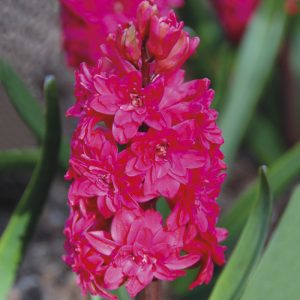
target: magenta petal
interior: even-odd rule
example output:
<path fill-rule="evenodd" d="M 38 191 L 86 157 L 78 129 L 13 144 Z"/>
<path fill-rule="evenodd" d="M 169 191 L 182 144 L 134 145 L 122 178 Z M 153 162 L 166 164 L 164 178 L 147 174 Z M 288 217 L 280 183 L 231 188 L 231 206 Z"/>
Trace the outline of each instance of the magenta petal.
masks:
<path fill-rule="evenodd" d="M 196 263 L 197 262 L 198 262 L 201 257 L 201 255 L 194 255 L 190 254 L 180 257 L 175 257 L 170 259 L 166 261 L 165 265 L 170 269 L 173 270 L 184 269 L 190 267 Z"/>
<path fill-rule="evenodd" d="M 180 183 L 169 176 L 166 176 L 156 181 L 155 186 L 158 191 L 164 196 L 168 198 L 173 198 L 177 193 L 179 189 L 180 185 Z"/>
<path fill-rule="evenodd" d="M 115 242 L 105 237 L 105 233 L 101 231 L 93 231 L 95 232 L 90 231 L 92 232 L 87 232 L 85 235 L 86 238 L 93 247 L 99 252 L 105 255 L 111 255 L 113 251 L 116 247 L 117 246 Z"/>
<path fill-rule="evenodd" d="M 85 197 L 90 197 L 100 195 L 104 195 L 107 193 L 106 192 L 98 188 L 100 187 L 98 186 L 86 178 L 82 177 L 82 178 L 77 180 L 72 183 L 71 190 L 74 195 Z"/>
<path fill-rule="evenodd" d="M 195 287 L 204 283 L 207 284 L 209 283 L 213 275 L 213 270 L 214 268 L 213 263 L 211 258 L 209 257 L 204 263 L 195 281 L 190 285 L 190 289 L 192 289 Z"/>
<path fill-rule="evenodd" d="M 217 238 L 218 242 L 221 242 L 225 240 L 226 238 L 227 240 L 228 234 L 229 236 L 228 230 L 227 230 L 223 228 L 218 228 L 216 229 L 217 233 Z"/>
<path fill-rule="evenodd" d="M 131 277 L 127 282 L 126 285 L 125 285 L 128 292 L 131 297 L 133 298 L 146 286 L 142 284 L 141 284 L 139 280 L 135 277 Z"/>
<path fill-rule="evenodd" d="M 152 230 L 151 230 L 147 228 L 143 228 L 138 231 L 136 238 L 136 244 L 140 244 L 140 245 L 149 249 L 151 249 L 152 246 L 153 236 Z"/>
<path fill-rule="evenodd" d="M 122 265 L 123 272 L 128 276 L 136 276 L 139 271 L 140 267 L 130 258 L 124 261 Z"/>
<path fill-rule="evenodd" d="M 175 270 L 171 270 L 166 267 L 163 265 L 158 263 L 156 266 L 156 271 L 155 269 L 154 275 L 157 279 L 164 280 L 173 280 L 180 276 L 186 275 L 184 271 Z"/>
<path fill-rule="evenodd" d="M 138 123 L 132 122 L 133 123 L 128 123 L 120 126 L 115 123 L 113 124 L 112 131 L 114 137 L 118 143 L 123 144 L 127 143 L 130 139 L 134 137 L 138 131 L 139 125 Z"/>
<path fill-rule="evenodd" d="M 157 211 L 151 210 L 147 210 L 145 213 L 145 217 L 147 220 L 147 225 L 146 223 L 147 228 L 150 228 L 154 234 L 155 234 L 162 231 L 162 226 L 163 220 L 161 214 Z"/>
<path fill-rule="evenodd" d="M 122 272 L 122 268 L 110 266 L 106 271 L 105 273 L 104 280 L 105 286 L 109 289 L 117 289 L 122 283 L 124 279 L 124 276 Z"/>
<path fill-rule="evenodd" d="M 127 210 L 123 210 L 118 213 L 117 213 L 112 222 L 111 229 L 111 233 L 113 240 L 117 242 L 117 243 L 124 244 L 126 241 L 129 230 L 132 223 L 136 217 L 135 213 L 132 211 Z"/>
<path fill-rule="evenodd" d="M 141 283 L 142 284 L 146 286 L 147 285 L 153 280 L 153 276 L 152 265 L 148 265 L 140 271 L 137 275 L 138 279 Z"/>
<path fill-rule="evenodd" d="M 143 221 L 141 220 L 137 220 L 133 222 L 128 233 L 127 238 L 127 243 L 130 245 L 132 245 L 135 241 L 139 233 L 143 227 Z"/>
<path fill-rule="evenodd" d="M 169 162 L 165 162 L 167 163 L 157 164 L 155 167 L 155 174 L 158 179 L 165 176 L 168 172 L 170 168 L 170 166 Z"/>
<path fill-rule="evenodd" d="M 155 239 L 154 241 L 153 239 L 153 244 L 152 251 L 154 251 L 156 253 L 156 257 L 159 259 L 163 259 L 168 256 L 171 255 L 173 250 L 167 242 L 167 241 L 164 243 L 162 242 L 158 244 Z"/>
<path fill-rule="evenodd" d="M 187 168 L 197 168 L 203 166 L 205 163 L 205 158 L 203 158 L 198 151 L 194 150 L 190 150 L 182 154 L 180 158 L 182 166 L 183 165 Z"/>
<path fill-rule="evenodd" d="M 115 115 L 114 122 L 117 125 L 115 126 L 120 126 L 128 124 L 135 122 L 134 121 L 132 117 L 132 116 L 134 112 L 132 111 L 125 111 L 120 109 L 120 110 L 117 111 Z"/>
<path fill-rule="evenodd" d="M 194 138 L 195 128 L 195 120 L 187 120 L 173 127 L 181 138 L 184 140 L 191 140 Z"/>
<path fill-rule="evenodd" d="M 151 170 L 149 170 L 146 174 L 144 184 L 144 191 L 145 195 L 151 195 L 156 194 L 157 188 L 153 182 L 152 183 L 151 176 L 152 178 L 151 174 Z"/>
<path fill-rule="evenodd" d="M 135 163 L 135 168 L 141 172 L 144 172 L 150 169 L 151 167 L 151 165 L 144 162 L 142 157 L 138 157 Z"/>
<path fill-rule="evenodd" d="M 128 176 L 135 176 L 140 174 L 140 171 L 139 170 L 135 168 L 136 164 L 136 162 L 138 158 L 134 157 L 130 159 L 129 159 L 126 165 L 125 171 Z"/>
<path fill-rule="evenodd" d="M 186 176 L 187 172 L 186 168 L 187 168 L 186 166 L 182 164 L 181 159 L 177 159 L 179 158 L 174 154 L 173 153 L 171 162 L 172 164 L 172 173 L 173 173 L 179 176 Z"/>
<path fill-rule="evenodd" d="M 112 96 L 104 95 L 101 96 L 96 94 L 97 95 L 94 95 L 91 102 L 91 106 L 95 111 L 106 114 L 111 115 L 115 114 L 118 109 L 118 105 L 114 104 L 115 97 L 113 94 Z"/>

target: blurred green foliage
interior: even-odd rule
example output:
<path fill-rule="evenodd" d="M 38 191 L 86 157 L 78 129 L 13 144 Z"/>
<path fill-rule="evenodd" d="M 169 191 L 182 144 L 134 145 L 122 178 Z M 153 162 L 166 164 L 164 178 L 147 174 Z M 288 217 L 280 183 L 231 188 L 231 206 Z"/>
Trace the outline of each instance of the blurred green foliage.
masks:
<path fill-rule="evenodd" d="M 44 206 L 50 185 L 55 174 L 61 135 L 60 118 L 58 104 L 56 83 L 53 78 L 48 77 L 45 82 L 45 97 L 47 101 L 46 106 L 46 130 L 42 148 L 42 152 L 30 181 L 7 226 L 0 240 L 0 299 L 5 299 L 14 280 L 19 266 L 22 261 L 24 255 L 28 244 L 32 236 L 38 220 Z"/>
<path fill-rule="evenodd" d="M 25 123 L 32 131 L 40 142 L 44 139 L 45 125 L 45 119 L 43 111 L 37 100 L 27 88 L 22 80 L 11 67 L 9 64 L 0 59 L 0 80 L 4 89 L 6 92 L 11 102 Z M 70 153 L 69 148 L 69 139 L 66 138 L 62 141 L 59 156 L 59 163 L 64 172 L 67 169 L 69 156 Z M 24 156 L 24 160 L 28 160 L 28 155 Z M 9 167 L 7 162 L 6 167 L 7 169 Z M 33 161 L 33 156 L 31 156 L 31 161 Z M 18 158 L 21 163 L 20 155 Z"/>

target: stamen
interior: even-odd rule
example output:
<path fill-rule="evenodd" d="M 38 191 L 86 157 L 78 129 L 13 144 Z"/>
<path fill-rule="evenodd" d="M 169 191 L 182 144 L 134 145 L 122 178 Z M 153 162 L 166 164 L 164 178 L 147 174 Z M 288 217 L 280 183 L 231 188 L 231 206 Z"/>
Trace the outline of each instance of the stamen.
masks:
<path fill-rule="evenodd" d="M 157 144 L 156 147 L 156 156 L 160 157 L 161 158 L 165 158 L 167 156 L 168 144 L 164 143 L 162 144 Z"/>
<path fill-rule="evenodd" d="M 131 104 L 135 107 L 142 107 L 144 104 L 144 96 L 140 96 L 139 94 L 132 93 L 131 95 L 130 93 Z"/>

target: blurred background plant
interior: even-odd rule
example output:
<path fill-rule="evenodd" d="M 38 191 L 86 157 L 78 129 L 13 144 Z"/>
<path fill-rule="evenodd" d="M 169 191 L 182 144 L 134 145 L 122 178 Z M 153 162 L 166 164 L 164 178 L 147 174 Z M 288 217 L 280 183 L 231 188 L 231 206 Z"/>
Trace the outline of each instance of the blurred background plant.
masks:
<path fill-rule="evenodd" d="M 300 174 L 300 15 L 287 13 L 284 1 L 270 0 L 261 1 L 243 32 L 233 38 L 216 11 L 218 1 L 186 0 L 183 8 L 177 10 L 191 33 L 201 37 L 201 44 L 197 53 L 188 65 L 190 77 L 209 77 L 216 94 L 214 106 L 220 112 L 219 125 L 224 132 L 225 143 L 223 149 L 228 166 L 228 175 L 224 190 L 219 200 L 224 212 L 220 220 L 220 225 L 229 229 L 227 256 L 232 255 L 224 271 L 218 270 L 212 284 L 187 291 L 189 280 L 185 277 L 163 287 L 164 299 L 244 299 L 299 299 L 300 289 L 297 280 L 300 273 L 300 264 L 297 258 L 300 247 L 299 219 L 296 214 L 300 211 L 300 193 L 299 188 L 290 196 Z M 62 239 L 62 228 L 67 215 L 66 200 L 66 186 L 61 179 L 67 166 L 68 152 L 68 137 L 72 129 L 71 122 L 63 126 L 65 138 L 61 138 L 57 102 L 63 112 L 73 102 L 72 91 L 73 73 L 66 68 L 60 47 L 58 5 L 55 1 L 18 1 L 13 5 L 9 0 L 1 0 L 0 93 L 0 185 L 1 229 L 0 252 L 0 299 L 5 299 L 8 292 L 10 299 L 82 299 L 79 289 L 75 287 L 72 274 L 67 271 L 60 258 L 63 252 Z M 52 77 L 46 79 L 42 96 L 42 78 L 51 72 L 57 77 L 57 85 Z M 260 178 L 256 179 L 256 170 L 260 164 L 267 164 L 268 170 L 260 168 Z M 124 290 L 119 290 L 120 299 L 129 299 Z M 36 99 L 45 99 L 46 117 L 43 112 L 41 101 Z M 55 183 L 47 197 L 47 191 L 53 179 Z M 56 159 L 60 170 L 55 177 Z M 10 286 L 16 279 L 16 283 L 9 294 Z M 193 270 L 186 276 L 193 277 Z M 41 215 L 44 203 L 47 207 Z M 18 268 L 24 257 L 20 272 Z M 12 107 L 18 112 L 19 120 Z M 28 244 L 29 249 L 23 257 Z"/>

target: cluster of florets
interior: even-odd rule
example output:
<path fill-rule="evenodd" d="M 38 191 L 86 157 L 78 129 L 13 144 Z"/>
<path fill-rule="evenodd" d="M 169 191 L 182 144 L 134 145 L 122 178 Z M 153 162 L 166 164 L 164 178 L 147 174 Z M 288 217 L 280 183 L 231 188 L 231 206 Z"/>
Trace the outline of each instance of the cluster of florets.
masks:
<path fill-rule="evenodd" d="M 73 136 L 70 164 L 66 177 L 72 181 L 69 193 L 69 205 L 72 211 L 65 228 L 66 242 L 66 262 L 78 276 L 78 281 L 84 293 L 88 292 L 111 299 L 117 299 L 106 290 L 114 290 L 124 284 L 132 298 L 153 280 L 173 280 L 184 275 L 186 268 L 199 267 L 199 274 L 190 288 L 211 281 L 215 264 L 220 265 L 224 263 L 224 247 L 219 244 L 226 236 L 226 231 L 216 227 L 219 211 L 216 201 L 224 176 L 225 166 L 220 148 L 223 138 L 216 124 L 217 112 L 210 108 L 214 95 L 208 79 L 184 82 L 184 71 L 179 68 L 194 52 L 199 42 L 198 37 L 190 37 L 172 11 L 166 16 L 160 16 L 157 6 L 148 1 L 143 1 L 138 7 L 136 17 L 132 22 L 119 25 L 116 32 L 109 35 L 106 42 L 100 48 L 102 55 L 93 67 L 83 63 L 76 73 L 75 93 L 77 100 L 74 106 L 68 111 L 68 115 L 79 118 L 78 126 Z M 163 196 L 170 208 L 170 215 L 164 221 L 155 204 Z"/>
<path fill-rule="evenodd" d="M 141 0 L 60 0 L 61 6 L 61 17 L 64 34 L 63 39 L 63 45 L 66 51 L 68 64 L 73 67 L 78 67 L 82 61 L 89 63 L 96 64 L 99 57 L 100 53 L 99 45 L 105 42 L 107 35 L 117 29 L 118 24 L 123 24 L 130 21 L 136 17 L 136 10 Z M 155 3 L 163 14 L 167 14 L 171 7 L 178 7 L 183 4 L 183 0 L 155 0 Z"/>

